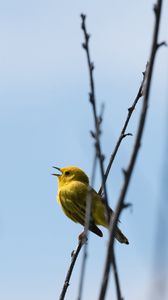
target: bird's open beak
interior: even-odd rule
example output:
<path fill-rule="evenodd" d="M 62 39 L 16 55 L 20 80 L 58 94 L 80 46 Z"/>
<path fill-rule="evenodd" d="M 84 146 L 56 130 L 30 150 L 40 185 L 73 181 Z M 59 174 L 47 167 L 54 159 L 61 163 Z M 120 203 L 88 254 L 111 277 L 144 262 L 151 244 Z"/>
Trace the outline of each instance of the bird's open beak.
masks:
<path fill-rule="evenodd" d="M 55 173 L 51 174 L 51 175 L 59 177 L 60 175 L 61 177 L 61 174 Z M 57 167 L 54 166 L 52 167 L 62 173 L 61 169 Z"/>

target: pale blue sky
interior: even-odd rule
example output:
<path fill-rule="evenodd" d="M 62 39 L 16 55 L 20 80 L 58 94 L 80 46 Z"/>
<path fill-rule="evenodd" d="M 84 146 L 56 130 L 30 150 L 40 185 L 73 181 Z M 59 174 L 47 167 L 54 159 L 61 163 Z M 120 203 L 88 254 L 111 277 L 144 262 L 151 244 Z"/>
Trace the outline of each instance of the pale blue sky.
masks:
<path fill-rule="evenodd" d="M 0 126 L 1 146 L 0 167 L 1 182 L 0 223 L 0 298 L 4 300 L 52 300 L 58 299 L 70 258 L 70 254 L 76 245 L 77 237 L 82 228 L 66 219 L 56 201 L 57 183 L 51 175 L 53 165 L 59 166 L 76 165 L 82 168 L 90 175 L 93 155 L 93 144 L 88 131 L 93 128 L 92 115 L 88 100 L 88 75 L 85 54 L 81 46 L 83 38 L 80 26 L 80 12 L 87 13 L 87 28 L 91 35 L 91 54 L 95 64 L 95 81 L 98 104 L 105 103 L 102 143 L 102 147 L 106 157 L 106 164 L 114 146 L 129 107 L 136 94 L 142 78 L 141 74 L 148 58 L 154 19 L 152 11 L 153 1 L 86 1 L 59 1 L 45 0 L 27 1 L 7 0 L 0 3 Z M 117 244 L 117 258 L 122 287 L 125 299 L 136 300 L 148 299 L 152 271 L 153 247 L 155 235 L 155 219 L 158 207 L 166 132 L 166 116 L 168 96 L 168 53 L 166 47 L 158 51 L 152 87 L 148 119 L 141 149 L 126 200 L 133 203 L 133 209 L 125 211 L 121 218 L 121 228 L 131 241 L 128 247 Z M 90 233 L 89 253 L 84 299 L 89 300 L 96 299 L 101 281 L 108 234 L 104 231 L 103 240 Z M 114 208 L 122 182 L 121 168 L 127 166 L 133 138 L 128 138 L 122 144 L 108 181 L 108 190 L 111 206 Z M 66 299 L 76 299 L 77 295 L 79 275 L 81 264 L 78 259 Z M 168 40 L 168 1 L 164 1 L 164 9 L 159 40 Z M 140 108 L 139 104 L 130 123 L 129 131 L 135 133 Z M 112 283 L 107 296 L 107 300 L 115 296 Z M 100 187 L 100 177 L 98 173 L 95 188 Z"/>

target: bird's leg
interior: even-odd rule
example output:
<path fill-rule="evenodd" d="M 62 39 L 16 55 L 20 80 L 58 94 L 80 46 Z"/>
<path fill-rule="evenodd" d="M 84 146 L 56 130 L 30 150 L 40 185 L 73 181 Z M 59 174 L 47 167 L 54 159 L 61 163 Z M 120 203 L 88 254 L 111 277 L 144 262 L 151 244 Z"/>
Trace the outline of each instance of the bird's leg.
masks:
<path fill-rule="evenodd" d="M 85 244 L 87 241 L 88 240 L 86 235 L 84 230 L 81 234 L 79 234 L 78 238 L 79 242 L 82 242 L 82 244 Z"/>

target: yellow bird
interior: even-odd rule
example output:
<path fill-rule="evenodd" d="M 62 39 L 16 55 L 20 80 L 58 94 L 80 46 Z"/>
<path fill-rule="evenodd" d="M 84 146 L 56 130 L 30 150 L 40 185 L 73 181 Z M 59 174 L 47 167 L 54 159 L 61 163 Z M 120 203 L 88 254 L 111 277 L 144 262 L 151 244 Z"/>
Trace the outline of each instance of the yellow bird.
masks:
<path fill-rule="evenodd" d="M 61 173 L 59 174 L 51 174 L 58 177 L 58 191 L 57 198 L 58 202 L 61 206 L 66 216 L 70 218 L 71 220 L 84 226 L 85 224 L 86 204 L 86 200 L 89 190 L 91 191 L 92 203 L 91 214 L 89 226 L 89 230 L 101 237 L 103 236 L 102 231 L 95 225 L 100 225 L 109 228 L 106 216 L 106 209 L 105 204 L 103 199 L 94 189 L 89 187 L 89 181 L 88 177 L 80 168 L 73 166 L 69 166 L 63 168 L 53 167 Z M 118 227 L 115 234 L 115 238 L 121 243 L 129 244 L 128 239 L 124 235 Z M 110 214 L 113 214 L 113 210 L 109 207 Z"/>

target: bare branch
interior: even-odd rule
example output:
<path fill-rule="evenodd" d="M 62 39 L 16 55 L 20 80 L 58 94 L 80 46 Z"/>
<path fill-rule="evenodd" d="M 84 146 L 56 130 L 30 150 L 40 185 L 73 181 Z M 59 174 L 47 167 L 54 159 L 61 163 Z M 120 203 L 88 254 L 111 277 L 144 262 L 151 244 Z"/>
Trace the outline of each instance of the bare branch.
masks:
<path fill-rule="evenodd" d="M 91 190 L 94 185 L 94 183 L 96 172 L 96 165 L 97 161 L 96 150 L 95 152 L 95 156 L 93 162 L 92 173 L 91 180 L 91 184 L 88 188 L 88 193 L 86 199 L 86 206 L 85 221 L 85 225 L 83 234 L 86 241 L 84 245 L 83 255 L 81 271 L 80 276 L 79 286 L 78 295 L 77 299 L 80 300 L 82 299 L 83 286 L 85 273 L 87 256 L 88 256 L 87 250 L 88 246 L 88 243 L 87 243 L 89 235 L 89 226 L 91 217 L 92 207 L 92 197 Z"/>
<path fill-rule="evenodd" d="M 100 137 L 101 131 L 100 127 L 103 119 L 104 103 L 101 107 L 101 111 L 99 116 L 97 115 L 94 84 L 93 74 L 94 66 L 90 59 L 89 45 L 89 41 L 90 35 L 87 33 L 85 23 L 86 16 L 81 13 L 82 23 L 81 27 L 84 33 L 85 42 L 82 45 L 85 50 L 86 50 L 88 66 L 89 70 L 90 86 L 89 100 L 92 105 L 95 125 L 95 132 L 90 131 L 92 137 L 95 141 L 95 150 L 96 154 L 94 160 L 91 181 L 91 186 L 94 186 L 94 181 L 96 168 L 96 164 L 97 158 L 99 159 L 102 178 L 104 177 L 104 170 L 103 166 L 104 156 L 101 151 L 100 142 Z M 82 299 L 81 298 L 83 286 L 84 277 L 85 269 L 87 254 L 87 245 L 89 225 L 91 215 L 92 201 L 90 191 L 88 188 L 88 195 L 86 201 L 86 211 L 84 232 L 80 236 L 80 240 L 77 249 L 73 253 L 72 260 L 69 268 L 67 273 L 63 288 L 59 300 L 63 300 L 65 296 L 69 283 L 74 266 L 75 263 L 83 244 L 85 244 L 84 252 L 83 256 L 81 274 L 79 285 L 78 300 Z M 105 184 L 103 187 L 105 195 L 106 206 L 108 206 L 107 194 Z M 107 208 L 107 214 L 109 212 Z M 102 179 L 103 183 L 105 181 Z M 110 215 L 109 218 L 110 220 Z"/>
<path fill-rule="evenodd" d="M 138 91 L 138 92 L 133 103 L 131 107 L 128 108 L 128 113 L 122 129 L 121 131 L 118 139 L 114 149 L 111 155 L 108 165 L 106 169 L 105 176 L 105 182 L 107 179 L 112 166 L 114 160 L 119 149 L 121 143 L 123 139 L 127 136 L 132 136 L 131 132 L 126 134 L 126 130 L 128 126 L 130 120 L 133 112 L 134 111 L 137 104 L 139 100 L 142 96 L 142 89 L 144 82 L 144 76 L 145 72 L 143 72 L 143 79 Z M 99 192 L 99 194 L 102 194 L 103 189 L 103 185 L 101 185 Z"/>
<path fill-rule="evenodd" d="M 167 47 L 167 45 L 166 41 L 163 41 L 157 44 L 157 48 L 164 46 Z"/>
<path fill-rule="evenodd" d="M 99 159 L 102 178 L 104 177 L 104 170 L 103 165 L 104 157 L 101 151 L 100 142 L 100 136 L 101 132 L 100 128 L 103 118 L 104 106 L 103 104 L 101 108 L 101 112 L 99 116 L 97 115 L 94 84 L 93 74 L 94 66 L 90 59 L 89 45 L 89 41 L 90 35 L 87 33 L 85 23 L 86 16 L 82 14 L 81 15 L 82 22 L 81 27 L 84 33 L 85 42 L 82 45 L 86 52 L 89 71 L 90 87 L 89 100 L 92 105 L 95 125 L 95 132 L 90 131 L 92 137 L 95 141 L 95 150 L 96 154 L 94 159 L 92 175 L 91 182 L 91 186 L 95 185 L 94 184 L 94 180 L 95 174 L 97 157 Z M 72 260 L 69 268 L 67 273 L 63 288 L 59 300 L 63 300 L 65 296 L 69 283 L 74 266 L 74 265 L 79 254 L 83 244 L 85 244 L 84 252 L 83 256 L 81 274 L 79 285 L 78 299 L 81 299 L 84 277 L 85 269 L 87 254 L 87 245 L 89 225 L 91 214 L 92 200 L 89 188 L 88 193 L 86 200 L 86 208 L 85 223 L 84 232 L 80 236 L 80 240 L 77 249 L 73 253 Z M 105 195 L 106 206 L 108 206 L 107 194 L 105 184 L 103 187 Z M 102 179 L 103 183 L 105 181 Z M 107 214 L 109 212 L 107 209 Z M 110 220 L 110 215 L 109 218 Z"/>
<path fill-rule="evenodd" d="M 107 288 L 108 280 L 109 279 L 110 263 L 112 261 L 112 252 L 111 250 L 114 246 L 114 236 L 121 211 L 122 211 L 125 198 L 128 188 L 137 157 L 141 142 L 145 124 L 147 113 L 151 83 L 151 78 L 152 78 L 154 62 L 156 53 L 158 48 L 157 44 L 160 21 L 161 10 L 162 4 L 162 0 L 158 0 L 154 8 L 155 14 L 155 23 L 153 37 L 152 45 L 149 63 L 148 69 L 145 75 L 146 82 L 145 86 L 143 90 L 143 104 L 140 117 L 139 124 L 136 137 L 134 146 L 130 160 L 125 175 L 123 186 L 119 197 L 114 215 L 111 219 L 110 230 L 110 235 L 107 253 L 104 272 L 101 289 L 100 291 L 99 300 L 104 300 Z M 119 300 L 122 299 L 118 297 Z"/>
<path fill-rule="evenodd" d="M 81 238 L 81 241 L 80 239 L 77 247 L 76 250 L 73 251 L 71 255 L 71 263 L 68 270 L 64 283 L 64 285 L 61 292 L 59 299 L 59 300 L 63 300 L 65 296 L 67 289 L 69 285 L 70 280 L 74 266 L 77 258 L 83 245 L 83 241 Z"/>
<path fill-rule="evenodd" d="M 121 292 L 119 277 L 117 267 L 115 255 L 115 251 L 113 246 L 112 249 L 112 255 L 111 260 L 113 269 L 115 284 L 116 288 L 117 298 L 119 300 L 123 300 Z"/>
<path fill-rule="evenodd" d="M 104 157 L 102 154 L 100 142 L 100 133 L 101 135 L 100 125 L 102 121 L 102 118 L 104 107 L 103 105 L 101 112 L 100 117 L 98 117 L 96 109 L 96 104 L 95 91 L 93 75 L 94 65 L 91 61 L 90 57 L 89 44 L 89 40 L 90 36 L 87 32 L 85 23 L 86 17 L 85 15 L 81 15 L 82 21 L 82 25 L 81 27 L 84 33 L 85 41 L 83 44 L 83 47 L 86 52 L 88 65 L 90 81 L 90 89 L 89 98 L 91 105 L 92 103 L 93 112 L 95 127 L 95 132 L 91 132 L 92 137 L 94 138 L 96 142 L 95 145 L 98 159 L 99 159 L 101 173 L 102 181 L 102 186 L 101 191 L 104 191 L 104 197 L 106 208 L 108 223 L 110 220 L 110 215 L 108 202 L 106 188 L 106 181 L 104 173 L 104 167 L 103 165 Z M 114 273 L 116 288 L 119 293 L 121 293 L 120 290 L 119 278 L 117 270 L 117 268 L 114 251 L 113 250 Z M 122 134 L 122 139 L 126 137 L 128 135 L 132 135 L 129 133 L 125 133 L 125 130 Z M 77 299 L 80 300 L 80 298 Z"/>
<path fill-rule="evenodd" d="M 104 171 L 104 167 L 103 160 L 104 162 L 104 157 L 102 154 L 101 146 L 100 141 L 100 123 L 101 123 L 97 113 L 96 102 L 95 92 L 94 77 L 93 78 L 94 65 L 92 61 L 91 60 L 90 55 L 89 44 L 90 36 L 87 31 L 85 22 L 86 20 L 86 15 L 82 14 L 81 15 L 82 22 L 81 26 L 84 36 L 84 42 L 82 45 L 86 53 L 88 66 L 90 83 L 90 88 L 89 99 L 92 106 L 95 126 L 95 130 L 94 134 L 96 150 L 98 159 L 99 161 L 101 174 L 102 182 L 102 188 L 104 192 L 104 197 L 106 208 L 108 220 L 110 220 L 110 214 L 108 208 L 108 202 L 106 186 L 105 182 Z"/>

